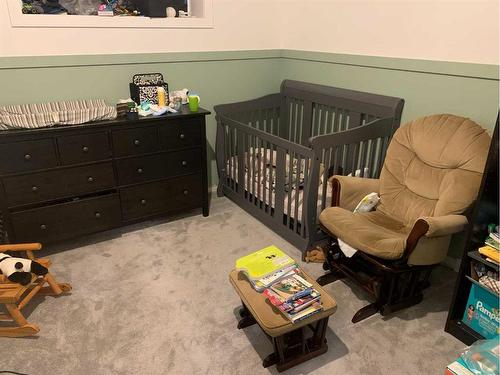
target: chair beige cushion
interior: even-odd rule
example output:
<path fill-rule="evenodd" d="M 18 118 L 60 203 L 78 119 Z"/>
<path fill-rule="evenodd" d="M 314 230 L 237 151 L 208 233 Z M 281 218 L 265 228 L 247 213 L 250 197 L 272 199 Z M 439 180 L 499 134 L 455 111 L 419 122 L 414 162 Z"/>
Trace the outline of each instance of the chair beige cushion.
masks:
<path fill-rule="evenodd" d="M 271 337 L 278 337 L 333 314 L 336 310 L 336 301 L 315 281 L 304 272 L 305 277 L 321 295 L 321 299 L 323 306 L 323 311 L 301 321 L 296 323 L 292 323 L 279 312 L 267 299 L 263 294 L 255 291 L 245 276 L 233 269 L 228 278 L 242 301 L 263 330 Z"/>
<path fill-rule="evenodd" d="M 380 212 L 376 211 L 365 213 L 355 213 L 339 207 L 332 207 L 324 210 L 320 215 L 320 221 L 330 232 L 339 236 L 344 241 L 355 248 L 360 249 L 369 254 L 386 259 L 399 259 L 402 255 L 406 246 L 406 241 L 409 230 L 405 226 Z"/>
<path fill-rule="evenodd" d="M 402 256 L 406 247 L 406 239 L 416 221 L 420 218 L 427 218 L 431 228 L 425 239 L 421 239 L 409 259 L 409 264 L 433 264 L 441 262 L 446 256 L 450 235 L 464 228 L 464 220 L 455 216 L 464 212 L 475 200 L 481 181 L 489 146 L 491 140 L 486 131 L 471 120 L 453 115 L 434 115 L 415 120 L 403 126 L 396 131 L 388 148 L 379 183 L 380 202 L 375 212 L 360 214 L 356 214 L 337 207 L 327 208 L 320 216 L 320 222 L 333 234 L 357 249 L 384 259 L 397 259 Z M 341 182 L 341 198 L 343 186 Z"/>

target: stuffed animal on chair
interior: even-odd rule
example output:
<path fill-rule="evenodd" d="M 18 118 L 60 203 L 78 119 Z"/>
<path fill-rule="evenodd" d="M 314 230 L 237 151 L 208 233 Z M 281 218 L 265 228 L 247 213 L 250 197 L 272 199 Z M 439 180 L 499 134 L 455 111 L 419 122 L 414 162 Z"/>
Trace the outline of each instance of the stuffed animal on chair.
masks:
<path fill-rule="evenodd" d="M 42 276 L 48 273 L 48 269 L 37 262 L 29 259 L 14 257 L 4 253 L 0 253 L 0 273 L 4 275 L 9 280 L 20 284 L 24 286 L 29 284 L 32 279 L 32 273 L 38 276 Z"/>

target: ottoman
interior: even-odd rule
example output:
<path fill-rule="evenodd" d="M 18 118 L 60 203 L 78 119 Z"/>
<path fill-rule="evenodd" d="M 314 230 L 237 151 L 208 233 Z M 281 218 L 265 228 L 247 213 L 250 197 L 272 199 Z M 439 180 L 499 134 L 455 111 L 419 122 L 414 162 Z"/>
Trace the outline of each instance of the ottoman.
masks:
<path fill-rule="evenodd" d="M 302 271 L 305 277 L 321 295 L 321 299 L 324 310 L 294 324 L 286 318 L 268 301 L 264 295 L 255 291 L 245 276 L 234 270 L 229 275 L 230 281 L 242 301 L 242 308 L 238 311 L 241 318 L 238 323 L 238 330 L 257 323 L 264 332 L 273 343 L 274 351 L 263 360 L 263 366 L 268 367 L 275 364 L 278 371 L 283 371 L 326 352 L 328 348 L 325 336 L 329 318 L 336 310 L 336 301 L 313 279 Z"/>

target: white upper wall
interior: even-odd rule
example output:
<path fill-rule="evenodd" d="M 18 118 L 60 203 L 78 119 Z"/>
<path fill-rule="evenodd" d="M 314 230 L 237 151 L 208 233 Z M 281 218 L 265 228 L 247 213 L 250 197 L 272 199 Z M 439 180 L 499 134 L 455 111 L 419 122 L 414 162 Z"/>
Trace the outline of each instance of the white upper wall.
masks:
<path fill-rule="evenodd" d="M 286 14 L 289 27 L 282 34 L 284 48 L 339 53 L 407 58 L 493 64 L 499 64 L 499 22 L 500 12 L 498 0 L 327 0 L 317 0 L 301 1 L 294 0 L 281 2 L 288 4 Z"/>
<path fill-rule="evenodd" d="M 275 20 L 279 3 L 262 0 L 213 0 L 214 29 L 163 29 L 61 28 L 15 28 L 11 26 L 6 0 L 0 0 L 0 56 L 23 56 L 46 55 L 88 54 L 176 52 L 269 49 L 280 48 L 280 35 L 276 30 Z M 72 17 L 63 15 L 44 15 L 40 17 Z"/>
<path fill-rule="evenodd" d="M 122 29 L 72 28 L 15 28 L 11 27 L 5 0 L 0 0 L 0 56 L 16 56 L 164 52 L 268 49 L 281 48 L 366 55 L 493 64 L 499 64 L 499 0 L 469 0 L 463 1 L 441 0 L 213 0 L 214 29 Z M 72 17 L 68 16 L 43 16 L 48 17 Z"/>

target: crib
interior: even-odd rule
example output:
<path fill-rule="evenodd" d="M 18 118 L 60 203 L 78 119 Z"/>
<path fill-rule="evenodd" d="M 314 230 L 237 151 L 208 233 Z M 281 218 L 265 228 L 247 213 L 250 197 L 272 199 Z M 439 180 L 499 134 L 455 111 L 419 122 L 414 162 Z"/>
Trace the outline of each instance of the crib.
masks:
<path fill-rule="evenodd" d="M 252 100 L 215 106 L 217 124 L 216 143 L 216 157 L 219 180 L 217 191 L 218 196 L 226 196 L 257 219 L 305 253 L 319 239 L 318 216 L 325 207 L 331 204 L 331 189 L 328 185 L 328 178 L 336 174 L 375 178 L 379 176 L 391 136 L 399 126 L 404 99 L 290 80 L 284 80 L 280 92 Z"/>

